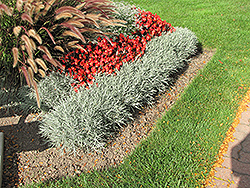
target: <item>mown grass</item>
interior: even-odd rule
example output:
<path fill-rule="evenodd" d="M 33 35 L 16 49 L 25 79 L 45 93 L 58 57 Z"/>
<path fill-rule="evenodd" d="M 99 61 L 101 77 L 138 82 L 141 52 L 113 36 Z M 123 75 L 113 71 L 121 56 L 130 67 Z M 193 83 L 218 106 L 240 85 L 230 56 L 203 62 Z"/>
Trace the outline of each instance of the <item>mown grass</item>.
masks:
<path fill-rule="evenodd" d="M 32 187 L 201 187 L 211 168 L 227 131 L 234 119 L 240 102 L 243 98 L 250 86 L 250 64 L 249 60 L 250 40 L 249 36 L 250 32 L 249 20 L 250 16 L 250 2 L 247 0 L 240 0 L 236 1 L 232 0 L 182 0 L 178 1 L 172 0 L 158 0 L 157 2 L 153 0 L 135 0 L 131 2 L 139 5 L 143 8 L 157 14 L 175 27 L 186 27 L 195 32 L 204 48 L 217 48 L 216 53 L 212 59 L 187 88 L 173 107 L 160 119 L 156 122 L 156 127 L 149 137 L 144 141 L 142 141 L 131 155 L 127 157 L 119 167 L 100 172 L 96 171 L 89 173 L 83 173 L 79 177 L 71 178 L 64 178 L 56 182 L 50 181 L 39 184 L 32 185 Z"/>

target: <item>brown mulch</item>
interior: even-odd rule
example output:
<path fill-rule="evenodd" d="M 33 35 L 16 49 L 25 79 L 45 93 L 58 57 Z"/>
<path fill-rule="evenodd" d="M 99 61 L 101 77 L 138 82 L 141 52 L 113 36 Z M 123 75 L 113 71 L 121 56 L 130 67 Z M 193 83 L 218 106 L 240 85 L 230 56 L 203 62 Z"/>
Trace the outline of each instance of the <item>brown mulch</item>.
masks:
<path fill-rule="evenodd" d="M 66 176 L 74 176 L 79 174 L 84 171 L 92 170 L 93 168 L 97 169 L 120 164 L 125 156 L 131 152 L 140 141 L 142 139 L 146 138 L 147 136 L 154 127 L 156 120 L 161 117 L 165 110 L 168 110 L 173 105 L 185 88 L 198 73 L 198 71 L 204 67 L 214 54 L 216 50 L 208 50 L 204 49 L 202 54 L 192 58 L 192 60 L 187 69 L 178 79 L 171 90 L 160 96 L 156 97 L 157 101 L 151 109 L 146 107 L 142 113 L 141 111 L 134 121 L 122 130 L 113 140 L 109 142 L 106 148 L 102 149 L 102 153 L 87 153 L 83 151 L 79 151 L 79 156 L 77 156 L 66 154 L 60 156 L 60 151 L 56 148 L 49 148 L 47 144 L 45 144 L 42 137 L 38 133 L 38 119 L 37 115 L 29 114 L 30 115 L 16 114 L 14 112 L 10 112 L 13 116 L 7 117 L 3 109 L 0 110 L 0 131 L 4 133 L 5 142 L 4 143 L 4 157 L 3 172 L 2 187 L 16 187 L 34 182 L 38 182 L 39 180 L 56 179 Z"/>

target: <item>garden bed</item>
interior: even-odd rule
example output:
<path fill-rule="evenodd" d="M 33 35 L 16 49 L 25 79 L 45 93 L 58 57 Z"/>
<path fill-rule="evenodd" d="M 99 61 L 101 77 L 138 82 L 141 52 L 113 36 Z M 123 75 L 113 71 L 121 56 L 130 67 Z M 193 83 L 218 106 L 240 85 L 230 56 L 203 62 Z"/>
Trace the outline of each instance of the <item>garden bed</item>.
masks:
<path fill-rule="evenodd" d="M 1 130 L 5 135 L 5 146 L 3 176 L 3 187 L 12 187 L 15 185 L 29 184 L 33 182 L 37 182 L 42 180 L 57 179 L 66 176 L 72 176 L 77 175 L 84 171 L 90 171 L 94 169 L 99 169 L 106 168 L 110 166 L 116 165 L 122 162 L 124 157 L 132 151 L 140 141 L 142 139 L 146 138 L 147 136 L 154 127 L 156 120 L 161 117 L 162 113 L 173 105 L 185 88 L 190 82 L 212 57 L 215 51 L 213 50 L 204 50 L 202 54 L 192 58 L 191 62 L 183 74 L 179 78 L 174 85 L 171 90 L 160 96 L 157 96 L 157 101 L 152 108 L 146 108 L 136 116 L 135 120 L 119 132 L 117 136 L 107 144 L 107 146 L 99 153 L 87 153 L 83 151 L 79 151 L 79 156 L 65 154 L 61 157 L 59 149 L 55 148 L 49 148 L 43 141 L 42 137 L 37 136 L 38 130 L 38 125 L 35 115 L 25 115 L 21 113 L 10 112 L 14 117 L 4 117 L 4 112 L 2 109 L 0 124 L 2 125 Z"/>

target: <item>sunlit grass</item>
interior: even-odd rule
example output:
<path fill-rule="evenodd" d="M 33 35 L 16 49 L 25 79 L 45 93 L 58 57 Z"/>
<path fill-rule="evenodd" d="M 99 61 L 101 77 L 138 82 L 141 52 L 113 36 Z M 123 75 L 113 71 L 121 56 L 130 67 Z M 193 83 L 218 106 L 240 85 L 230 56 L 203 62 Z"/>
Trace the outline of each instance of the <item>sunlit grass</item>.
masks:
<path fill-rule="evenodd" d="M 241 0 L 236 2 L 233 0 L 183 0 L 179 1 L 171 0 L 158 0 L 157 2 L 152 0 L 134 0 L 132 2 L 153 13 L 157 13 L 161 18 L 166 20 L 174 26 L 186 27 L 195 32 L 203 46 L 203 47 L 217 49 L 216 53 L 212 59 L 207 65 L 197 76 L 184 92 L 176 103 L 163 117 L 157 121 L 156 127 L 149 137 L 144 141 L 140 143 L 133 153 L 124 160 L 123 164 L 116 168 L 112 168 L 102 172 L 95 171 L 90 173 L 84 173 L 79 177 L 61 180 L 57 182 L 52 181 L 33 186 L 36 187 L 109 187 L 200 187 L 207 176 L 216 158 L 219 148 L 223 141 L 226 132 L 232 123 L 240 103 L 250 86 L 250 64 L 249 59 L 250 41 L 249 34 L 250 2 L 247 0 Z"/>

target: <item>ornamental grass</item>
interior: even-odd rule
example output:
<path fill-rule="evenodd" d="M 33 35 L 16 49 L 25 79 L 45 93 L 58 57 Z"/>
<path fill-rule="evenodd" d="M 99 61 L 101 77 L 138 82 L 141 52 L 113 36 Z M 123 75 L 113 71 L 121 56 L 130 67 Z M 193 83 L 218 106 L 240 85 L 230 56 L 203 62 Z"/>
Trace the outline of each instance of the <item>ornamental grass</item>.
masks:
<path fill-rule="evenodd" d="M 1 23 L 0 36 L 1 73 L 0 77 L 4 87 L 8 88 L 9 85 L 13 84 L 18 88 L 23 82 L 22 77 L 24 77 L 28 86 L 35 89 L 38 108 L 40 105 L 39 94 L 37 88 L 37 83 L 41 77 L 45 77 L 48 72 L 57 68 L 64 69 L 58 58 L 71 49 L 83 49 L 80 45 L 86 43 L 91 40 L 91 36 L 99 35 L 106 37 L 106 33 L 101 30 L 102 26 L 123 26 L 124 21 L 112 18 L 115 11 L 109 1 L 105 0 L 66 1 L 62 0 L 50 0 L 46 1 L 34 0 L 19 0 L 0 2 L 0 25 Z"/>

